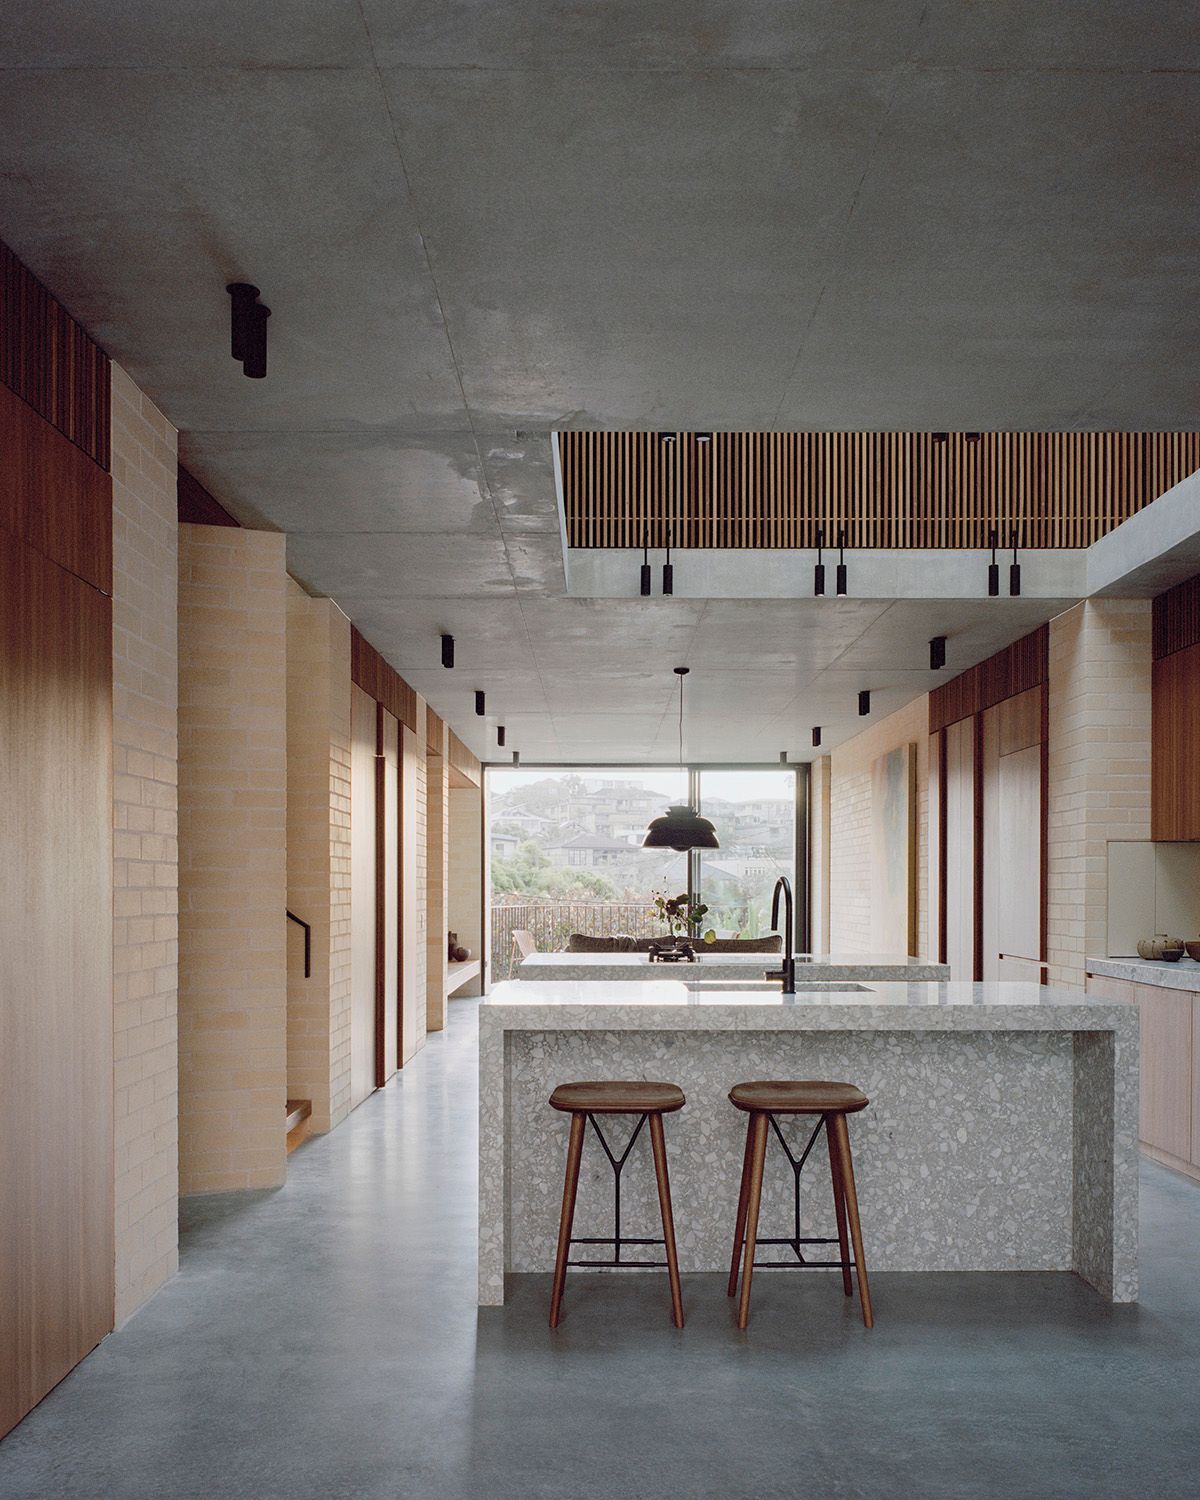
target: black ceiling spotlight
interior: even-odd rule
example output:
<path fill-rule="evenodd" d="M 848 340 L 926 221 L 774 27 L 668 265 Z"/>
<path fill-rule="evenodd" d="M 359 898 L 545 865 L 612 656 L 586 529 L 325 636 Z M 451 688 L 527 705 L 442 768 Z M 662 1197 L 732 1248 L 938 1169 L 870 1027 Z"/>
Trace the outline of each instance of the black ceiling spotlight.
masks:
<path fill-rule="evenodd" d="M 236 282 L 228 284 L 226 289 L 231 298 L 231 356 L 242 363 L 244 374 L 250 378 L 264 378 L 267 372 L 267 321 L 271 310 L 258 302 L 259 289 L 250 283 Z"/>
<path fill-rule="evenodd" d="M 814 596 L 823 596 L 825 592 L 825 567 L 823 562 L 824 528 L 818 528 L 817 535 L 817 562 L 814 567 Z"/>
<path fill-rule="evenodd" d="M 666 540 L 666 559 L 663 566 L 662 575 L 662 592 L 664 596 L 673 596 L 673 566 L 670 561 L 671 537 L 671 529 L 668 524 Z"/>
<path fill-rule="evenodd" d="M 1011 596 L 1021 596 L 1021 567 L 1017 560 L 1018 530 L 1014 526 L 1011 538 L 1013 558 L 1009 571 L 1009 591 Z"/>
<path fill-rule="evenodd" d="M 448 634 L 442 634 L 440 638 L 441 644 L 441 665 L 447 669 L 452 669 L 455 664 L 455 648 L 454 637 Z"/>
<path fill-rule="evenodd" d="M 996 556 L 997 542 L 997 532 L 994 527 L 989 533 L 989 543 L 991 550 L 991 559 L 988 569 L 988 597 L 999 597 L 999 567 Z"/>
<path fill-rule="evenodd" d="M 485 693 L 480 690 L 476 690 L 474 695 L 475 705 L 475 712 L 477 716 L 485 717 Z"/>
<path fill-rule="evenodd" d="M 512 762 L 514 766 L 519 766 L 520 762 L 520 754 L 519 750 L 514 750 L 512 753 Z"/>
<path fill-rule="evenodd" d="M 497 743 L 499 747 L 504 747 L 506 738 L 506 729 L 504 725 L 497 725 Z"/>
<path fill-rule="evenodd" d="M 844 559 L 844 553 L 846 537 L 845 528 L 840 528 L 838 534 L 839 561 L 836 568 L 836 595 L 845 596 L 847 592 L 847 570 Z"/>
<path fill-rule="evenodd" d="M 640 571 L 640 596 L 649 597 L 652 591 L 652 582 L 651 567 L 648 560 L 648 526 L 644 529 L 643 550 L 643 559 Z"/>
<path fill-rule="evenodd" d="M 858 695 L 858 714 L 863 717 L 868 716 L 871 711 L 871 695 L 869 690 L 861 690 Z"/>
<path fill-rule="evenodd" d="M 946 636 L 937 636 L 929 640 L 929 662 L 930 670 L 939 670 L 945 667 L 946 661 Z"/>
<path fill-rule="evenodd" d="M 822 741 L 822 730 L 821 726 L 814 726 L 812 730 L 812 744 L 814 748 L 820 748 Z"/>
<path fill-rule="evenodd" d="M 788 752 L 782 749 L 779 753 L 779 761 L 782 766 L 788 766 Z"/>

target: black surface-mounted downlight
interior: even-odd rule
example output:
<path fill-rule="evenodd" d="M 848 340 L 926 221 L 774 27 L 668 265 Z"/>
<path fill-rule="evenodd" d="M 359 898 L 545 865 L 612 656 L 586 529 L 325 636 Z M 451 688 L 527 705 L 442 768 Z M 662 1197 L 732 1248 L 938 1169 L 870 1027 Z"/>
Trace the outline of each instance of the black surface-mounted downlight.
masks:
<path fill-rule="evenodd" d="M 231 356 L 243 364 L 243 373 L 250 378 L 264 378 L 267 371 L 267 320 L 270 316 L 270 309 L 259 303 L 259 289 L 250 283 L 236 282 L 227 285 L 226 289 L 231 299 Z"/>

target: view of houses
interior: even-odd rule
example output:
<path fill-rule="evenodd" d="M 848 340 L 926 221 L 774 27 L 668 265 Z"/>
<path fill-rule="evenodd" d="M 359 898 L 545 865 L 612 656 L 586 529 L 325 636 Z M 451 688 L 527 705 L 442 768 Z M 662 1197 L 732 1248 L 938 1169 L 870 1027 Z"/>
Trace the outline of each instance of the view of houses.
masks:
<path fill-rule="evenodd" d="M 682 777 L 676 786 L 659 772 L 652 787 L 634 773 L 621 776 L 603 772 L 549 774 L 533 771 L 494 779 L 490 802 L 490 839 L 493 904 L 575 902 L 649 904 L 656 891 L 676 893 L 688 884 L 685 855 L 641 849 L 648 822 L 665 810 L 669 802 L 687 799 Z M 716 784 L 706 796 L 704 779 L 717 783 L 725 772 L 702 773 L 700 810 L 715 823 L 722 848 L 701 855 L 700 890 L 712 913 L 710 919 L 723 934 L 752 936 L 765 928 L 771 891 L 777 874 L 791 870 L 795 837 L 795 805 L 789 776 L 763 772 L 764 790 L 777 794 L 737 798 L 722 797 Z"/>

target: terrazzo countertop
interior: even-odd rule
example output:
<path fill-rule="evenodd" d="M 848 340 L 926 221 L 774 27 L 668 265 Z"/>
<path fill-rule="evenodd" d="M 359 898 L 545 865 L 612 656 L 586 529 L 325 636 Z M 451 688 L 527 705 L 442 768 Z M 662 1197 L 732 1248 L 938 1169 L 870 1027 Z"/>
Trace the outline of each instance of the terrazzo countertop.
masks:
<path fill-rule="evenodd" d="M 1185 956 L 1175 962 L 1166 962 L 1130 957 L 1087 958 L 1084 965 L 1087 973 L 1128 981 L 1155 985 L 1179 990 L 1200 992 L 1200 963 Z"/>
<path fill-rule="evenodd" d="M 850 1124 L 869 1266 L 881 1270 L 1074 1271 L 1114 1302 L 1137 1298 L 1138 1014 L 1136 1007 L 1027 983 L 850 982 L 791 994 L 692 974 L 687 979 L 511 981 L 496 986 L 480 1007 L 479 1301 L 486 1306 L 504 1302 L 505 1274 L 552 1269 L 569 1121 L 546 1104 L 556 1084 L 580 1079 L 621 1078 L 675 1082 L 688 1103 L 665 1123 L 682 1270 L 708 1272 L 727 1269 L 746 1123 L 726 1098 L 734 1081 L 757 1078 L 825 1078 L 856 1083 L 872 1101 Z M 588 1136 L 575 1234 L 611 1233 L 612 1175 Z M 639 1144 L 621 1181 L 630 1233 L 653 1234 L 657 1208 L 653 1173 Z M 821 1141 L 803 1203 L 804 1233 L 820 1235 L 831 1212 Z M 791 1172 L 775 1161 L 763 1201 L 774 1222 L 790 1222 Z"/>
<path fill-rule="evenodd" d="M 766 971 L 780 966 L 780 954 L 705 954 L 701 949 L 694 964 L 650 963 L 646 954 L 585 954 L 538 952 L 521 961 L 517 977 L 525 981 L 594 980 L 633 982 L 640 980 L 677 981 L 688 978 L 761 978 Z M 905 956 L 885 955 L 800 955 L 796 955 L 798 983 L 844 981 L 949 981 L 949 966 Z"/>

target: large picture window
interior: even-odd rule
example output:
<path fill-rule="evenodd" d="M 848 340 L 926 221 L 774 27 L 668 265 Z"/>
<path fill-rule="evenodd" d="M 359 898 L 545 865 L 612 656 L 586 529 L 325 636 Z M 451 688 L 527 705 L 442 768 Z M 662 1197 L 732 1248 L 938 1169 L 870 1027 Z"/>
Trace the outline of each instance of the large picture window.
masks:
<path fill-rule="evenodd" d="M 770 897 L 778 874 L 794 877 L 797 855 L 797 772 L 791 769 L 490 768 L 487 773 L 487 833 L 490 865 L 491 975 L 494 982 L 511 976 L 515 933 L 541 951 L 563 951 L 571 935 L 651 937 L 664 932 L 653 905 L 654 895 L 688 891 L 711 906 L 706 922 L 724 936 L 757 937 L 770 930 Z M 648 823 L 669 806 L 690 801 L 715 823 L 722 848 L 690 854 L 641 848 Z"/>

